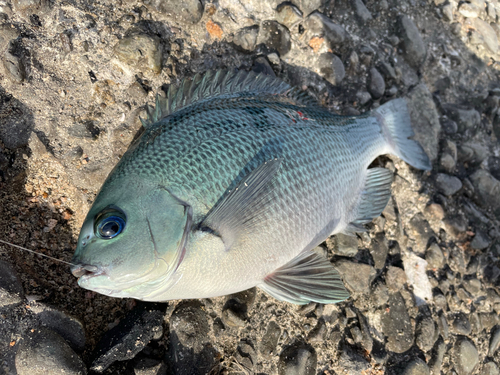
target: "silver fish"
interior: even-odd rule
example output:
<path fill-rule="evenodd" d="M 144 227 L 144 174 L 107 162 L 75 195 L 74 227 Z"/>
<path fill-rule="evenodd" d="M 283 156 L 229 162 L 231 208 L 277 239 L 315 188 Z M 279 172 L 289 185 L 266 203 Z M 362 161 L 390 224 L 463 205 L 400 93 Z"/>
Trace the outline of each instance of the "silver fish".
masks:
<path fill-rule="evenodd" d="M 408 138 L 414 135 L 405 101 L 401 99 L 393 100 L 370 112 L 359 116 L 339 116 L 324 109 L 306 94 L 275 78 L 241 71 L 226 70 L 197 75 L 191 80 L 184 80 L 178 89 L 171 87 L 165 98 L 157 97 L 155 109 L 150 108 L 143 135 L 131 146 L 104 183 L 82 227 L 73 261 L 73 273 L 82 287 L 113 297 L 129 297 L 150 301 L 213 297 L 237 292 L 256 286 L 278 299 L 298 304 L 311 302 L 332 303 L 349 298 L 338 273 L 327 259 L 312 250 L 332 234 L 356 232 L 382 212 L 390 197 L 392 173 L 384 168 L 367 168 L 375 158 L 383 154 L 396 155 L 414 167 L 427 170 L 432 167 L 420 144 Z"/>

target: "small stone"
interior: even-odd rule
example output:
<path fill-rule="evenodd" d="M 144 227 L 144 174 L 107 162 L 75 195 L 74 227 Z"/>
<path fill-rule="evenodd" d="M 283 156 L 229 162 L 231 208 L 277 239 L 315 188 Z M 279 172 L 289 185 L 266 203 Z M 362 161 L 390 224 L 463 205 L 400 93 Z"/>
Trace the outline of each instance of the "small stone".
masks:
<path fill-rule="evenodd" d="M 411 18 L 407 16 L 403 16 L 398 19 L 399 31 L 399 35 L 401 38 L 404 51 L 404 56 L 407 61 L 414 69 L 418 69 L 424 63 L 427 54 L 425 45 L 418 29 Z"/>
<path fill-rule="evenodd" d="M 119 65 L 127 71 L 132 70 L 132 74 L 137 71 L 144 72 L 150 71 L 158 75 L 161 71 L 162 65 L 161 67 L 162 48 L 158 37 L 144 34 L 136 34 L 122 39 L 114 46 L 114 54 L 121 64 Z"/>
<path fill-rule="evenodd" d="M 276 21 L 264 21 L 261 25 L 258 36 L 257 40 L 257 44 L 263 44 L 271 50 L 277 51 L 282 58 L 285 55 L 290 51 L 291 47 L 291 39 L 289 30 L 287 28 Z"/>
<path fill-rule="evenodd" d="M 345 76 L 345 69 L 343 64 L 339 57 L 332 53 L 328 52 L 321 54 L 318 58 L 315 70 L 316 72 L 332 84 L 335 85 L 339 85 Z"/>
<path fill-rule="evenodd" d="M 370 73 L 368 79 L 368 90 L 374 99 L 378 99 L 383 96 L 383 95 L 385 91 L 385 83 L 384 79 L 380 73 L 376 68 L 372 68 L 371 70 L 370 68 Z"/>
<path fill-rule="evenodd" d="M 483 169 L 479 169 L 470 176 L 470 179 L 474 187 L 476 194 L 478 203 L 487 208 L 491 208 L 497 217 L 500 218 L 500 181 L 496 180 L 490 173 Z"/>
<path fill-rule="evenodd" d="M 28 334 L 23 339 L 18 349 L 15 359 L 15 364 L 18 375 L 37 375 L 58 374 L 85 375 L 87 372 L 85 366 L 82 361 L 61 336 L 47 328 L 31 329 Z"/>
<path fill-rule="evenodd" d="M 331 47 L 334 47 L 342 44 L 346 37 L 346 33 L 343 27 L 336 24 L 329 18 L 321 13 L 317 12 L 312 12 L 306 19 L 303 24 L 305 29 L 305 39 L 308 40 L 312 39 L 314 37 L 323 37 L 327 40 Z"/>
<path fill-rule="evenodd" d="M 478 230 L 475 235 L 470 245 L 472 249 L 479 250 L 483 250 L 485 249 L 490 245 L 491 241 L 487 234 L 482 231 Z"/>
<path fill-rule="evenodd" d="M 434 243 L 427 249 L 425 256 L 425 258 L 428 264 L 428 269 L 431 270 L 438 269 L 442 267 L 444 263 L 444 256 L 442 251 L 438 244 Z"/>
<path fill-rule="evenodd" d="M 340 356 L 338 360 L 338 368 L 343 372 L 347 374 L 363 374 L 367 372 L 371 367 L 367 360 L 347 344 L 343 344 L 340 351 Z"/>
<path fill-rule="evenodd" d="M 419 358 L 415 358 L 407 365 L 403 373 L 403 375 L 430 375 L 430 371 L 429 368 L 425 362 Z"/>
<path fill-rule="evenodd" d="M 479 15 L 480 10 L 476 5 L 469 3 L 464 2 L 462 3 L 461 3 L 458 9 L 458 12 L 462 15 L 467 18 L 477 18 Z"/>
<path fill-rule="evenodd" d="M 429 317 L 425 317 L 417 324 L 416 333 L 416 344 L 423 352 L 427 352 L 432 349 L 437 338 L 436 331 L 436 327 L 434 321 Z"/>
<path fill-rule="evenodd" d="M 492 176 L 498 180 L 500 179 L 500 157 L 492 156 L 491 155 L 488 159 L 488 164 L 489 170 Z"/>
<path fill-rule="evenodd" d="M 425 212 L 426 216 L 431 218 L 432 219 L 441 220 L 443 219 L 445 214 L 443 208 L 440 204 L 436 203 L 432 203 L 425 207 L 424 214 Z"/>
<path fill-rule="evenodd" d="M 480 34 L 481 34 L 484 45 L 493 53 L 497 53 L 498 49 L 498 39 L 496 34 L 493 28 L 486 22 L 479 18 L 475 18 L 473 21 L 473 25 Z"/>
<path fill-rule="evenodd" d="M 357 93 L 356 96 L 359 102 L 359 104 L 364 105 L 368 103 L 372 98 L 369 92 L 363 91 L 361 91 Z"/>
<path fill-rule="evenodd" d="M 2 307 L 22 302 L 24 299 L 24 292 L 20 281 L 12 265 L 4 261 L 0 261 L 0 307 Z"/>
<path fill-rule="evenodd" d="M 446 3 L 442 8 L 443 18 L 448 22 L 453 22 L 454 18 L 454 5 L 450 3 Z"/>
<path fill-rule="evenodd" d="M 257 43 L 257 39 L 259 31 L 259 25 L 252 25 L 254 26 L 245 27 L 236 32 L 233 38 L 233 43 L 238 46 L 247 51 L 253 51 L 255 48 Z"/>
<path fill-rule="evenodd" d="M 456 122 L 452 120 L 445 117 L 444 116 L 441 120 L 441 127 L 445 134 L 450 135 L 456 134 L 458 130 L 458 126 Z"/>
<path fill-rule="evenodd" d="M 470 334 L 472 330 L 471 325 L 469 320 L 465 314 L 461 312 L 458 313 L 457 313 L 453 316 L 452 327 L 453 331 L 457 334 L 464 335 L 466 336 Z"/>
<path fill-rule="evenodd" d="M 433 297 L 432 292 L 432 286 L 426 273 L 427 263 L 424 259 L 411 252 L 405 252 L 403 259 L 403 264 L 406 275 L 407 275 L 408 283 L 412 288 L 413 293 L 416 305 L 421 306 L 430 303 Z"/>
<path fill-rule="evenodd" d="M 388 241 L 383 232 L 380 232 L 375 235 L 371 242 L 370 247 L 370 252 L 374 261 L 374 265 L 376 269 L 380 269 L 384 268 L 388 252 Z"/>
<path fill-rule="evenodd" d="M 204 9 L 203 4 L 200 0 L 184 0 L 180 1 L 176 0 L 153 0 L 152 4 L 158 12 L 166 14 L 179 20 L 186 21 L 195 24 L 200 21 L 202 17 Z"/>
<path fill-rule="evenodd" d="M 492 313 L 480 313 L 479 315 L 479 319 L 482 327 L 487 331 L 491 330 L 494 326 L 500 323 L 500 319 L 498 315 L 494 312 Z"/>
<path fill-rule="evenodd" d="M 439 191 L 441 191 L 445 196 L 450 196 L 454 194 L 459 191 L 462 187 L 462 182 L 456 177 L 441 173 L 438 173 L 435 178 L 436 185 Z"/>
<path fill-rule="evenodd" d="M 239 342 L 235 356 L 235 358 L 238 362 L 241 365 L 248 369 L 252 369 L 256 363 L 257 358 L 257 354 L 255 350 L 254 345 L 249 339 L 244 339 Z"/>
<path fill-rule="evenodd" d="M 399 267 L 389 266 L 386 273 L 386 284 L 389 290 L 394 291 L 398 291 L 403 288 L 407 281 L 407 277 L 405 271 Z"/>
<path fill-rule="evenodd" d="M 473 129 L 479 125 L 481 119 L 480 115 L 478 111 L 474 109 L 465 109 L 457 106 L 453 104 L 444 104 L 443 107 L 444 110 L 447 114 L 450 119 L 456 122 L 458 132 L 462 133 L 469 129 Z"/>
<path fill-rule="evenodd" d="M 213 22 L 212 20 L 208 20 L 205 25 L 206 30 L 212 39 L 218 39 L 218 40 L 222 39 L 223 33 L 224 33 L 222 28 L 219 23 Z"/>
<path fill-rule="evenodd" d="M 469 339 L 465 338 L 461 338 L 455 343 L 454 352 L 455 362 L 457 371 L 459 375 L 466 375 L 471 374 L 478 363 L 479 359 L 478 352 L 474 344 Z"/>
<path fill-rule="evenodd" d="M 449 172 L 453 172 L 455 169 L 456 165 L 456 161 L 450 154 L 446 153 L 445 153 L 441 155 L 440 162 L 439 162 L 441 167 L 446 171 Z"/>
<path fill-rule="evenodd" d="M 488 355 L 491 357 L 493 357 L 500 345 L 500 327 L 497 327 L 493 333 L 492 332 L 489 348 Z"/>
<path fill-rule="evenodd" d="M 429 364 L 430 370 L 433 375 L 437 375 L 441 373 L 441 368 L 446 350 L 446 346 L 442 339 L 443 338 L 440 338 L 432 352 L 432 356 L 429 362 Z"/>
<path fill-rule="evenodd" d="M 167 375 L 166 369 L 166 365 L 161 361 L 157 359 L 144 357 L 138 360 L 134 365 L 134 375 Z"/>
<path fill-rule="evenodd" d="M 467 230 L 468 221 L 462 216 L 458 215 L 457 215 L 455 216 L 448 217 L 443 220 L 444 224 L 445 224 L 446 232 L 456 237 L 458 236 Z"/>
<path fill-rule="evenodd" d="M 48 6 L 48 5 L 47 1 L 41 0 L 13 0 L 12 3 L 14 10 L 19 11 L 24 11 L 28 10 L 32 12 L 34 12 L 38 10 L 40 10 Z"/>
<path fill-rule="evenodd" d="M 412 347 L 414 340 L 414 334 L 410 319 L 405 304 L 404 300 L 400 293 L 395 293 L 390 295 L 388 305 L 388 312 L 382 316 L 382 321 L 383 331 L 387 338 L 386 349 L 395 353 L 404 353 Z"/>
<path fill-rule="evenodd" d="M 351 3 L 357 18 L 361 24 L 363 24 L 371 20 L 372 16 L 370 12 L 365 5 L 362 0 L 355 0 Z"/>
<path fill-rule="evenodd" d="M 261 340 L 259 344 L 259 350 L 261 354 L 264 358 L 269 359 L 276 353 L 276 349 L 278 344 L 279 338 L 281 335 L 281 328 L 276 322 L 272 321 L 268 325 L 266 331 Z"/>
<path fill-rule="evenodd" d="M 367 294 L 370 290 L 370 286 L 376 275 L 375 269 L 371 266 L 367 264 L 357 263 L 346 260 L 339 260 L 332 265 L 338 270 L 348 289 L 353 292 L 359 293 L 363 293 Z M 354 269 L 357 272 L 353 272 Z"/>
<path fill-rule="evenodd" d="M 339 233 L 339 234 L 335 235 L 334 240 L 333 254 L 336 255 L 348 257 L 354 257 L 358 252 L 358 240 L 356 236 L 352 236 Z"/>
<path fill-rule="evenodd" d="M 277 21 L 289 28 L 294 25 L 301 20 L 303 15 L 301 11 L 297 7 L 290 3 L 285 2 L 285 3 L 280 4 L 276 10 L 277 12 L 277 18 L 276 16 Z"/>
<path fill-rule="evenodd" d="M 293 344 L 288 346 L 281 352 L 278 364 L 278 375 L 316 375 L 317 357 L 316 352 L 312 346 L 299 341 Z"/>
<path fill-rule="evenodd" d="M 435 237 L 435 234 L 430 226 L 428 222 L 424 217 L 422 213 L 417 213 L 410 221 L 409 232 L 411 237 L 415 239 L 415 250 L 418 252 L 423 254 L 426 250 L 429 242 L 431 238 Z"/>
<path fill-rule="evenodd" d="M 497 365 L 493 362 L 488 362 L 483 365 L 483 366 L 480 373 L 483 375 L 499 375 L 500 373 Z"/>
<path fill-rule="evenodd" d="M 26 70 L 23 58 L 17 56 L 6 50 L 3 56 L 3 64 L 10 80 L 16 83 L 21 83 L 25 80 L 26 76 Z"/>

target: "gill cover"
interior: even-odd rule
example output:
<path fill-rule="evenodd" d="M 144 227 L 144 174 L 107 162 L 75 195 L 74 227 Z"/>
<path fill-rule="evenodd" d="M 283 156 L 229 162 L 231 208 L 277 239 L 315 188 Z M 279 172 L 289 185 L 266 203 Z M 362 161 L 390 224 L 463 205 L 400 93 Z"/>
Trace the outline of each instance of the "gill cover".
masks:
<path fill-rule="evenodd" d="M 88 214 L 81 231 L 73 261 L 78 265 L 71 270 L 79 277 L 79 286 L 114 297 L 128 297 L 140 299 L 150 299 L 158 297 L 178 280 L 179 276 L 175 272 L 183 258 L 192 221 L 192 210 L 190 206 L 173 195 L 167 188 L 151 182 L 129 178 L 106 182 Z"/>

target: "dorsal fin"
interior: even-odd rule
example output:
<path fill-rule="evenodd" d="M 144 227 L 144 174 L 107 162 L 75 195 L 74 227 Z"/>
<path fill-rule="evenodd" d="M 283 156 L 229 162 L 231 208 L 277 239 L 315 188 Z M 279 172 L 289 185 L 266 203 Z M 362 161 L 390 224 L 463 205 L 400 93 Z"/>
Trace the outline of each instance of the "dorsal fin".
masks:
<path fill-rule="evenodd" d="M 200 101 L 217 96 L 234 94 L 242 92 L 268 94 L 282 95 L 284 100 L 303 106 L 318 106 L 317 102 L 307 93 L 297 88 L 291 88 L 291 86 L 277 78 L 262 74 L 258 74 L 254 72 L 238 71 L 231 69 L 211 71 L 204 73 L 198 73 L 192 78 L 186 78 L 181 82 L 179 86 L 170 85 L 165 97 L 157 95 L 154 108 L 148 105 L 146 106 L 147 118 L 141 120 L 142 124 L 147 128 L 152 124 L 183 108 Z"/>

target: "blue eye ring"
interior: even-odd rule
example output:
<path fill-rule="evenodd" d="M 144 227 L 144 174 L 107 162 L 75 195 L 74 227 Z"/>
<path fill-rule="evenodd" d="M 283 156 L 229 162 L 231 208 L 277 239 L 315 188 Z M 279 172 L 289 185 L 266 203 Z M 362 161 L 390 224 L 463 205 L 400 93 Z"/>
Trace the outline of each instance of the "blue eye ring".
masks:
<path fill-rule="evenodd" d="M 111 209 L 107 209 L 100 213 L 102 214 L 97 215 L 95 222 L 94 229 L 96 236 L 102 239 L 110 239 L 114 238 L 124 231 L 126 224 L 126 220 L 125 215 L 121 212 L 117 210 Z"/>

